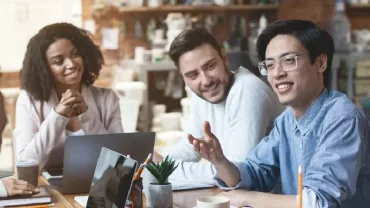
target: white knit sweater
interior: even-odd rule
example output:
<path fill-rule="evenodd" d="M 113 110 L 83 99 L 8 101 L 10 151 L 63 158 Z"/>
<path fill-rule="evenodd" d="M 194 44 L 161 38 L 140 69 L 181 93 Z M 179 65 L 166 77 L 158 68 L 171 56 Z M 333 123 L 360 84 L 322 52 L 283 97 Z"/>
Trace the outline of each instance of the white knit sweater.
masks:
<path fill-rule="evenodd" d="M 5 186 L 2 180 L 0 180 L 0 197 L 7 197 L 8 194 Z"/>
<path fill-rule="evenodd" d="M 233 84 L 226 98 L 222 103 L 216 104 L 212 104 L 193 94 L 191 104 L 191 112 L 185 126 L 185 134 L 191 134 L 196 138 L 202 138 L 204 134 L 203 127 L 204 121 L 209 121 L 211 126 L 212 131 L 220 141 L 225 156 L 232 161 L 241 161 L 245 160 L 251 151 L 266 134 L 272 129 L 274 120 L 284 109 L 273 90 L 259 78 L 245 68 L 240 67 L 236 73 Z M 199 183 L 214 184 L 215 168 L 207 161 L 201 160 L 201 158 L 193 149 L 185 135 L 184 138 L 167 152 L 171 156 L 176 159 L 179 164 L 178 168 L 173 172 L 169 179 L 173 181 L 179 181 L 189 183 Z"/>

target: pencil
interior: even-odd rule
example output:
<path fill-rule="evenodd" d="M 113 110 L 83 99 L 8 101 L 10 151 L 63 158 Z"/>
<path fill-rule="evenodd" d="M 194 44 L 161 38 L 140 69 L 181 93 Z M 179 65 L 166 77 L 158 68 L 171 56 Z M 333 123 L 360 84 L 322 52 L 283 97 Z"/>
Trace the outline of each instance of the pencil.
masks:
<path fill-rule="evenodd" d="M 150 153 L 144 163 L 140 165 L 140 166 L 134 177 L 134 180 L 138 180 L 140 177 L 144 168 L 148 165 L 151 159 L 152 155 L 151 153 Z"/>
<path fill-rule="evenodd" d="M 150 162 L 152 155 L 151 153 L 150 153 L 144 163 L 146 165 Z"/>
<path fill-rule="evenodd" d="M 54 203 L 49 203 L 51 204 L 44 204 L 29 206 L 26 207 L 30 208 L 44 208 L 53 207 L 54 205 Z"/>
<path fill-rule="evenodd" d="M 302 208 L 303 199 L 302 192 L 303 186 L 302 188 L 303 183 L 302 185 L 303 180 L 302 173 L 302 168 L 300 164 L 298 167 L 298 208 Z"/>

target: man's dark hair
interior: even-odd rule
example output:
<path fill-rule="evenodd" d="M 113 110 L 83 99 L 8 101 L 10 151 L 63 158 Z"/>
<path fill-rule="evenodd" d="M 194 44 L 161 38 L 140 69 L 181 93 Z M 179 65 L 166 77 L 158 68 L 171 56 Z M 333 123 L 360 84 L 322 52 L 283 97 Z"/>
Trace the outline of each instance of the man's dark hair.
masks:
<path fill-rule="evenodd" d="M 182 32 L 175 38 L 171 44 L 169 52 L 170 57 L 177 67 L 178 68 L 179 68 L 178 64 L 180 56 L 204 44 L 209 44 L 217 51 L 220 56 L 222 56 L 222 53 L 220 45 L 218 44 L 216 40 L 206 29 L 202 28 L 195 28 L 193 29 L 189 29 Z"/>
<path fill-rule="evenodd" d="M 318 27 L 317 25 L 310 21 L 304 20 L 286 20 L 282 21 L 277 21 L 267 27 L 261 34 L 258 38 L 257 43 L 257 49 L 258 55 L 260 60 L 265 60 L 265 54 L 267 46 L 274 37 L 278 35 L 291 35 L 299 40 L 308 52 L 310 57 L 311 63 L 314 63 L 316 58 L 320 55 L 323 54 L 327 55 L 327 68 L 323 74 L 324 78 L 324 85 L 328 88 L 329 80 L 330 72 L 329 72 L 331 68 L 334 50 L 334 45 L 333 40 L 330 34 L 326 31 Z"/>
<path fill-rule="evenodd" d="M 46 101 L 48 100 L 52 90 L 55 86 L 56 82 L 50 70 L 46 57 L 46 52 L 50 45 L 59 39 L 67 39 L 75 46 L 78 53 L 83 58 L 84 70 L 81 81 L 81 84 L 87 85 L 91 85 L 98 77 L 104 61 L 102 54 L 98 47 L 93 42 L 90 38 L 88 32 L 73 25 L 68 23 L 56 23 L 54 24 L 48 25 L 43 28 L 34 36 L 29 41 L 23 62 L 23 66 L 20 73 L 21 87 L 29 93 L 36 99 Z"/>

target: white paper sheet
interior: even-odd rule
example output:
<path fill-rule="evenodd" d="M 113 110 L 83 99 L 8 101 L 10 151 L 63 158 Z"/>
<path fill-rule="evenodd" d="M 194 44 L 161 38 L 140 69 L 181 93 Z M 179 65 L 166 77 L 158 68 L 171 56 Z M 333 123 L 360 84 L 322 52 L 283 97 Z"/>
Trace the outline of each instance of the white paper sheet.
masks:
<path fill-rule="evenodd" d="M 120 109 L 122 121 L 122 125 L 125 133 L 136 132 L 137 123 L 139 115 L 140 102 L 137 100 L 132 99 L 123 97 L 120 97 L 120 102 L 119 100 L 120 105 Z"/>
<path fill-rule="evenodd" d="M 187 182 L 174 180 L 170 180 L 170 182 L 172 185 L 172 189 L 173 191 L 188 190 L 194 189 L 209 188 L 215 187 L 215 185 L 213 184 L 202 183 L 194 182 Z"/>
<path fill-rule="evenodd" d="M 119 29 L 117 28 L 102 28 L 101 33 L 102 31 L 102 48 L 105 49 L 111 50 L 115 50 L 119 48 Z"/>
<path fill-rule="evenodd" d="M 74 200 L 78 202 L 82 207 L 86 207 L 88 199 L 88 196 L 78 196 L 74 197 Z"/>
<path fill-rule="evenodd" d="M 192 183 L 194 184 L 188 183 L 172 182 L 171 181 L 172 186 L 172 190 L 174 191 L 187 190 L 197 189 L 208 188 L 216 187 L 214 185 L 206 184 Z"/>

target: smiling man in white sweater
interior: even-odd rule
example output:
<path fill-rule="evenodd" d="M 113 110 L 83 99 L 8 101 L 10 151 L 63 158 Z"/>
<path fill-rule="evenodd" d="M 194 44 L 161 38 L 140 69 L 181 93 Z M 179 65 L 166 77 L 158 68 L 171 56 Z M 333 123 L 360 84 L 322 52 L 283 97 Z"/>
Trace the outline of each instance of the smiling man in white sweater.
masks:
<path fill-rule="evenodd" d="M 221 145 L 228 159 L 238 161 L 244 161 L 253 148 L 259 143 L 260 139 L 269 133 L 275 119 L 284 109 L 273 90 L 256 76 L 242 66 L 235 74 L 228 69 L 226 56 L 212 35 L 204 29 L 191 29 L 183 32 L 172 42 L 169 53 L 171 58 L 179 70 L 186 84 L 193 92 L 191 100 L 191 112 L 185 126 L 185 133 L 200 139 L 204 134 L 203 123 L 208 120 L 215 135 L 222 139 Z M 175 159 L 180 164 L 170 177 L 170 181 L 178 181 L 190 183 L 214 184 L 215 169 L 211 163 L 201 160 L 200 155 L 194 151 L 186 137 L 166 153 Z"/>

